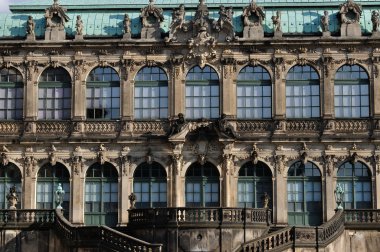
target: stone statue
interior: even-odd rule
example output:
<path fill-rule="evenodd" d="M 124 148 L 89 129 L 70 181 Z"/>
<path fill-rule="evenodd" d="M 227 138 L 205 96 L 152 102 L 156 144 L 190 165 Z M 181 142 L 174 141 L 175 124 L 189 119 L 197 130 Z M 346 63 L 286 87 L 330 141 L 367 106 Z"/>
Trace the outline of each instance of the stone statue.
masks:
<path fill-rule="evenodd" d="M 170 27 L 170 33 L 174 35 L 175 34 L 180 30 L 182 30 L 186 31 L 188 27 L 184 26 L 185 22 L 185 11 L 184 4 L 180 4 L 178 9 L 174 9 L 173 12 L 172 17 L 172 21 Z"/>
<path fill-rule="evenodd" d="M 184 116 L 182 113 L 179 113 L 178 115 L 178 119 L 175 120 L 171 127 L 169 136 L 175 135 L 176 134 L 182 131 L 186 123 Z"/>
<path fill-rule="evenodd" d="M 29 36 L 30 35 L 34 36 L 35 34 L 34 30 L 35 28 L 35 23 L 32 16 L 29 16 L 27 22 L 26 32 Z"/>
<path fill-rule="evenodd" d="M 328 11 L 324 11 L 324 16 L 321 17 L 321 23 L 322 31 L 324 32 L 328 32 L 329 30 L 329 16 Z"/>
<path fill-rule="evenodd" d="M 63 190 L 62 185 L 61 183 L 58 183 L 57 190 L 55 192 L 56 199 L 55 200 L 57 205 L 56 209 L 62 209 L 62 208 L 61 204 L 63 203 L 65 191 Z"/>
<path fill-rule="evenodd" d="M 235 137 L 236 135 L 234 131 L 233 125 L 228 121 L 227 116 L 226 114 L 222 114 L 219 120 L 218 121 L 218 128 L 221 134 L 226 137 Z"/>
<path fill-rule="evenodd" d="M 268 192 L 264 192 L 264 195 L 262 196 L 263 204 L 263 208 L 269 209 L 267 208 L 269 208 L 270 196 L 266 193 Z"/>
<path fill-rule="evenodd" d="M 16 205 L 18 202 L 18 196 L 16 191 L 16 187 L 14 184 L 11 188 L 10 186 L 10 190 L 6 197 L 8 201 L 9 207 L 9 209 L 15 210 L 16 209 Z"/>
<path fill-rule="evenodd" d="M 77 15 L 76 26 L 76 35 L 83 35 L 83 22 L 80 15 Z"/>
<path fill-rule="evenodd" d="M 130 24 L 130 19 L 128 14 L 126 14 L 124 15 L 123 26 L 124 30 L 124 34 L 128 34 L 131 33 Z"/>
<path fill-rule="evenodd" d="M 276 12 L 276 16 L 272 16 L 272 19 L 275 33 L 276 32 L 282 32 L 281 23 L 281 13 L 282 12 L 278 11 Z"/>
<path fill-rule="evenodd" d="M 219 15 L 219 19 L 213 23 L 213 27 L 216 31 L 220 32 L 223 31 L 227 34 L 226 41 L 231 41 L 234 37 L 233 17 L 233 13 L 232 7 L 225 7 L 224 5 L 220 5 Z"/>
<path fill-rule="evenodd" d="M 344 191 L 341 185 L 341 184 L 338 183 L 336 186 L 336 188 L 334 192 L 336 200 L 337 205 L 337 209 L 335 210 L 343 210 L 343 208 L 341 204 L 343 203 L 343 199 Z"/>
<path fill-rule="evenodd" d="M 135 209 L 136 195 L 132 192 L 128 197 L 128 198 L 130 202 L 130 209 Z"/>
<path fill-rule="evenodd" d="M 379 18 L 379 12 L 375 11 L 372 11 L 371 19 L 372 23 L 372 32 L 378 32 L 379 30 L 380 21 Z"/>

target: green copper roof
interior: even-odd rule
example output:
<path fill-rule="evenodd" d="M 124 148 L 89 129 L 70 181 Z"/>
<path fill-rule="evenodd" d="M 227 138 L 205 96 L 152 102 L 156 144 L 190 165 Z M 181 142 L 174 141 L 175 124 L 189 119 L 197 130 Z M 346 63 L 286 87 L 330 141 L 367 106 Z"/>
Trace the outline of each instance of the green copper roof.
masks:
<path fill-rule="evenodd" d="M 147 5 L 149 1 L 124 0 L 113 0 L 111 5 L 109 0 L 59 0 L 60 4 L 68 10 L 67 14 L 71 19 L 66 25 L 66 33 L 73 37 L 75 33 L 75 21 L 77 15 L 81 15 L 84 25 L 84 35 L 89 37 L 94 36 L 122 36 L 123 20 L 124 14 L 127 13 L 131 19 L 131 25 L 132 35 L 136 36 L 140 33 L 141 27 L 139 15 L 141 8 Z M 330 15 L 330 29 L 333 33 L 339 31 L 339 25 L 337 15 L 339 9 L 339 5 L 345 1 L 322 0 L 317 3 L 311 0 L 258 0 L 258 5 L 264 6 L 264 9 L 266 17 L 263 24 L 265 33 L 273 33 L 273 27 L 271 18 L 277 10 L 281 10 L 281 17 L 282 29 L 285 34 L 304 35 L 320 34 L 321 30 L 320 23 L 320 19 L 326 9 Z M 34 0 L 26 0 L 23 2 L 11 5 L 13 14 L 0 14 L 0 38 L 8 38 L 25 37 L 26 29 L 26 21 L 29 15 L 33 16 L 36 24 L 35 31 L 36 36 L 42 38 L 44 35 L 45 25 L 44 10 L 52 4 L 54 0 L 39 0 L 38 3 Z M 209 8 L 211 18 L 218 19 L 219 5 L 233 6 L 234 16 L 233 22 L 237 33 L 241 32 L 243 28 L 241 16 L 243 7 L 247 6 L 251 0 L 206 0 L 206 3 Z M 380 2 L 362 0 L 354 2 L 363 4 L 363 13 L 360 21 L 363 33 L 369 33 L 372 29 L 371 14 L 372 10 L 380 10 Z M 173 8 L 184 2 L 180 0 L 156 0 L 154 4 L 164 9 L 164 15 L 165 19 L 161 26 L 164 32 L 168 32 L 168 28 L 171 21 Z M 186 19 L 191 20 L 194 13 L 195 9 L 199 2 L 198 0 L 189 0 L 185 2 L 186 15 Z"/>

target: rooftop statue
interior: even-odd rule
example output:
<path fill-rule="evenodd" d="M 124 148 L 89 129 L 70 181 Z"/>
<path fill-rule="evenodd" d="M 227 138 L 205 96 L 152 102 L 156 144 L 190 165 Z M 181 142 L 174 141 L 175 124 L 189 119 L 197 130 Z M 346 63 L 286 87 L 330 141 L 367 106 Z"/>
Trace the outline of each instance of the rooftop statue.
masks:
<path fill-rule="evenodd" d="M 76 34 L 79 35 L 83 35 L 83 22 L 80 15 L 77 16 L 76 25 Z"/>
<path fill-rule="evenodd" d="M 26 32 L 27 34 L 35 36 L 33 35 L 35 35 L 35 30 L 34 32 L 35 27 L 35 23 L 32 16 L 29 16 L 27 21 Z"/>
<path fill-rule="evenodd" d="M 282 32 L 281 25 L 281 13 L 282 12 L 278 11 L 276 12 L 276 16 L 272 16 L 272 19 L 275 33 L 276 32 Z"/>
<path fill-rule="evenodd" d="M 324 11 L 324 15 L 321 18 L 321 23 L 322 31 L 324 32 L 328 32 L 329 30 L 329 16 L 328 11 Z"/>
<path fill-rule="evenodd" d="M 185 23 L 185 9 L 184 4 L 180 4 L 178 8 L 173 10 L 172 17 L 172 21 L 170 27 L 170 34 L 174 37 L 177 33 L 179 31 L 184 30 L 182 31 L 187 31 L 187 27 Z"/>
<path fill-rule="evenodd" d="M 125 14 L 124 17 L 123 24 L 124 30 L 124 34 L 131 33 L 130 23 L 130 19 L 128 14 Z"/>
<path fill-rule="evenodd" d="M 372 11 L 371 19 L 372 23 L 372 32 L 378 32 L 379 30 L 380 21 L 379 18 L 379 12 L 375 11 Z"/>
<path fill-rule="evenodd" d="M 194 28 L 195 28 L 193 32 L 196 34 L 197 34 L 201 27 L 205 27 L 207 29 L 209 28 L 209 24 L 211 21 L 209 18 L 209 13 L 207 5 L 206 5 L 204 0 L 199 0 L 199 4 L 198 4 L 196 12 L 194 16 L 193 24 Z"/>
<path fill-rule="evenodd" d="M 224 31 L 227 35 L 227 36 L 226 40 L 229 41 L 233 39 L 234 37 L 233 15 L 234 11 L 233 13 L 232 7 L 225 7 L 224 5 L 220 5 L 219 15 L 219 19 L 215 22 L 214 23 L 214 29 L 219 32 Z"/>

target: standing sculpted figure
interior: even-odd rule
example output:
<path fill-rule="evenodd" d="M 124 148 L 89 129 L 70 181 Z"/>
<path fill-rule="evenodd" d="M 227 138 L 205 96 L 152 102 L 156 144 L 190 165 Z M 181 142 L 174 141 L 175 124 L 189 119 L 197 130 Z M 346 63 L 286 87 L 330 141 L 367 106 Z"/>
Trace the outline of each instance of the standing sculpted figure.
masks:
<path fill-rule="evenodd" d="M 184 29 L 186 32 L 186 27 L 184 26 L 185 20 L 185 9 L 184 4 L 180 4 L 178 9 L 173 10 L 172 18 L 172 22 L 170 26 L 170 30 L 171 34 L 175 34 L 178 31 Z"/>
<path fill-rule="evenodd" d="M 281 29 L 281 13 L 282 12 L 278 11 L 276 12 L 276 16 L 272 16 L 272 18 L 274 29 L 275 32 L 279 32 L 283 31 Z"/>
<path fill-rule="evenodd" d="M 130 19 L 128 14 L 125 14 L 124 17 L 123 24 L 124 30 L 124 34 L 126 34 L 131 33 L 130 26 Z"/>
<path fill-rule="evenodd" d="M 324 16 L 321 17 L 321 23 L 322 31 L 324 32 L 328 32 L 329 30 L 329 16 L 328 11 L 324 11 Z"/>
<path fill-rule="evenodd" d="M 80 15 L 77 16 L 76 25 L 76 34 L 79 35 L 83 35 L 83 22 Z"/>
<path fill-rule="evenodd" d="M 27 28 L 26 30 L 27 34 L 32 35 L 36 34 L 35 33 L 34 31 L 35 27 L 35 23 L 32 16 L 29 16 L 27 22 Z"/>
<path fill-rule="evenodd" d="M 371 19 L 372 23 L 373 26 L 372 31 L 375 32 L 379 31 L 380 20 L 379 16 L 379 12 L 375 11 L 372 11 Z"/>

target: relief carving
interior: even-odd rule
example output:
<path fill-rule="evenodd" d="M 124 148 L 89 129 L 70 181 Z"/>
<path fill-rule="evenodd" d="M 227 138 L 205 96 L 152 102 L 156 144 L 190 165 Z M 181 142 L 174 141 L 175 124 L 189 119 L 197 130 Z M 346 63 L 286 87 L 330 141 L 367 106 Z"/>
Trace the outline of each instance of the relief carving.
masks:
<path fill-rule="evenodd" d="M 46 23 L 45 36 L 45 40 L 49 40 L 56 41 L 63 40 L 66 38 L 65 27 L 65 23 L 69 21 L 70 20 L 68 16 L 66 15 L 67 9 L 60 6 L 59 2 L 58 0 L 54 0 L 54 2 L 50 7 L 45 10 L 45 19 Z"/>
<path fill-rule="evenodd" d="M 161 34 L 160 25 L 162 21 L 164 21 L 163 11 L 161 8 L 157 8 L 154 4 L 154 0 L 149 0 L 149 5 L 143 8 L 142 8 L 140 12 L 141 12 L 140 16 L 142 25 L 141 36 L 142 39 L 153 39 L 157 40 L 161 38 Z"/>

